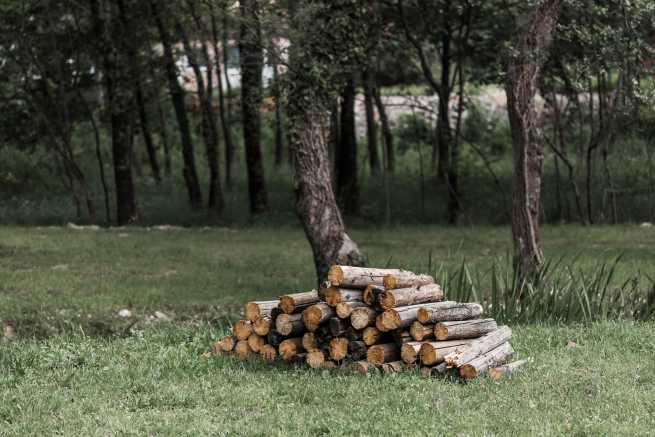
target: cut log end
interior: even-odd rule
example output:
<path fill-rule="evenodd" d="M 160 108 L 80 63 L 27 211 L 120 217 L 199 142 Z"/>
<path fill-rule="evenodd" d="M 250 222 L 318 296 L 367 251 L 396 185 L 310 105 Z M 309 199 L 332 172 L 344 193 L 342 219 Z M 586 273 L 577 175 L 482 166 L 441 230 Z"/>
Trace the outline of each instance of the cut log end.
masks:
<path fill-rule="evenodd" d="M 300 334 L 304 329 L 304 327 L 301 314 L 279 314 L 276 320 L 276 330 L 281 334 L 287 336 Z"/>
<path fill-rule="evenodd" d="M 397 360 L 400 356 L 399 349 L 395 343 L 386 343 L 388 344 L 375 345 L 370 347 L 367 352 L 367 362 L 374 364 L 381 364 Z"/>
<path fill-rule="evenodd" d="M 375 324 L 376 316 L 376 311 L 369 307 L 357 308 L 351 312 L 351 324 L 355 329 L 360 330 Z"/>
<path fill-rule="evenodd" d="M 433 337 L 434 331 L 434 325 L 430 324 L 425 325 L 417 320 L 412 323 L 410 327 L 410 334 L 415 341 L 422 341 L 429 338 Z"/>
<path fill-rule="evenodd" d="M 260 312 L 259 307 L 256 302 L 249 302 L 245 304 L 244 309 L 244 318 L 252 322 L 256 321 L 260 316 Z"/>
<path fill-rule="evenodd" d="M 254 353 L 259 353 L 260 350 L 262 346 L 266 343 L 264 338 L 258 335 L 253 333 L 248 338 L 247 342 L 251 349 Z"/>
<path fill-rule="evenodd" d="M 340 285 L 343 281 L 344 277 L 344 275 L 343 271 L 339 265 L 334 265 L 329 269 L 327 278 L 330 283 L 332 286 L 336 286 Z"/>
<path fill-rule="evenodd" d="M 391 331 L 400 327 L 401 321 L 400 317 L 396 311 L 392 310 L 389 310 L 384 312 L 377 316 L 376 321 L 376 328 L 382 332 L 387 332 Z"/>
<path fill-rule="evenodd" d="M 282 359 L 286 361 L 290 361 L 297 355 L 301 352 L 302 348 L 302 338 L 293 338 L 282 341 L 279 346 L 279 353 Z"/>
<path fill-rule="evenodd" d="M 320 368 L 324 365 L 325 361 L 325 355 L 323 351 L 318 350 L 314 350 L 309 352 L 306 357 L 306 362 L 310 367 L 315 369 Z"/>
<path fill-rule="evenodd" d="M 234 348 L 236 344 L 235 338 L 230 335 L 229 335 L 222 337 L 217 343 L 217 344 L 221 351 L 226 352 L 231 352 Z"/>
<path fill-rule="evenodd" d="M 313 332 L 305 332 L 302 338 L 302 345 L 305 350 L 309 352 L 315 351 L 319 349 L 318 348 L 316 338 L 316 334 Z"/>
<path fill-rule="evenodd" d="M 402 344 L 401 351 L 401 357 L 402 361 L 408 364 L 414 364 L 417 360 L 418 355 L 420 348 L 420 342 L 419 344 L 413 342 Z"/>
<path fill-rule="evenodd" d="M 277 357 L 277 351 L 275 347 L 269 344 L 265 344 L 260 348 L 259 352 L 261 357 L 266 361 L 270 362 L 274 361 Z"/>
<path fill-rule="evenodd" d="M 239 340 L 234 348 L 234 352 L 237 357 L 242 360 L 247 360 L 253 352 L 249 345 L 247 340 Z"/>
<path fill-rule="evenodd" d="M 375 327 L 368 327 L 363 330 L 362 337 L 363 341 L 367 346 L 371 346 L 377 343 L 381 336 L 381 332 Z"/>
<path fill-rule="evenodd" d="M 394 294 L 388 291 L 385 291 L 380 294 L 378 298 L 378 302 L 380 305 L 382 309 L 387 310 L 395 307 L 396 305 L 396 300 Z"/>
<path fill-rule="evenodd" d="M 294 312 L 295 308 L 295 303 L 292 297 L 288 296 L 282 296 L 280 299 L 279 308 L 286 314 L 291 314 Z"/>
<path fill-rule="evenodd" d="M 239 320 L 234 324 L 233 328 L 233 332 L 237 339 L 241 341 L 242 340 L 246 341 L 251 334 L 252 334 L 253 330 L 252 323 L 247 320 Z"/>
<path fill-rule="evenodd" d="M 338 337 L 331 340 L 329 344 L 330 359 L 337 361 L 343 360 L 347 355 L 349 342 L 346 338 L 342 338 Z"/>
<path fill-rule="evenodd" d="M 260 318 L 254 322 L 253 329 L 253 330 L 257 335 L 262 336 L 267 336 L 270 330 L 271 326 L 271 319 L 266 317 L 267 318 Z"/>
<path fill-rule="evenodd" d="M 383 285 L 385 289 L 392 289 L 396 288 L 397 284 L 397 281 L 394 275 L 385 275 L 383 278 Z"/>

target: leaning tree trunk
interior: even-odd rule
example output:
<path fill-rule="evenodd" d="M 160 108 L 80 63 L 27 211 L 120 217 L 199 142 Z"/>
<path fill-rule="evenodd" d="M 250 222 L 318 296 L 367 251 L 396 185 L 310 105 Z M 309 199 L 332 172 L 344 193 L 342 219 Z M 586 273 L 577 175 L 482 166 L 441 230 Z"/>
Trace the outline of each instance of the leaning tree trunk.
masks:
<path fill-rule="evenodd" d="M 536 6 L 528 23 L 518 34 L 516 44 L 508 63 L 505 87 L 507 96 L 509 118 L 513 143 L 514 167 L 512 221 L 512 230 L 515 267 L 523 277 L 534 277 L 539 274 L 543 266 L 544 260 L 539 238 L 539 217 L 541 182 L 544 146 L 540 138 L 534 101 L 538 86 L 538 77 L 545 53 L 551 45 L 556 21 L 562 0 L 543 0 Z"/>
<path fill-rule="evenodd" d="M 178 81 L 177 70 L 172 45 L 172 39 L 167 26 L 164 22 L 163 14 L 159 9 L 161 5 L 154 0 L 150 0 L 150 8 L 153 16 L 159 33 L 163 49 L 163 58 L 170 93 L 178 124 L 181 140 L 182 152 L 184 165 L 183 173 L 192 209 L 202 209 L 202 194 L 196 169 L 194 149 L 188 118 L 185 105 L 185 92 Z"/>
<path fill-rule="evenodd" d="M 339 146 L 337 152 L 337 165 L 336 169 L 337 179 L 337 190 L 339 203 L 345 214 L 357 214 L 359 207 L 359 196 L 357 172 L 357 148 L 355 120 L 355 97 L 356 91 L 353 77 L 350 77 L 347 82 L 342 93 L 340 126 L 341 124 L 341 128 Z"/>
<path fill-rule="evenodd" d="M 325 279 L 330 266 L 334 264 L 349 265 L 360 265 L 363 259 L 357 245 L 346 233 L 341 214 L 337 205 L 332 187 L 327 143 L 328 143 L 330 118 L 328 111 L 312 108 L 306 108 L 303 100 L 289 105 L 288 112 L 291 123 L 291 148 L 294 166 L 294 185 L 296 197 L 296 208 L 313 251 L 317 276 L 320 283 Z"/>
<path fill-rule="evenodd" d="M 241 86 L 242 110 L 242 118 L 246 156 L 250 205 L 250 210 L 253 215 L 265 212 L 268 208 L 268 204 L 261 150 L 260 137 L 260 128 L 261 122 L 260 107 L 262 100 L 262 78 L 263 58 L 260 23 L 259 18 L 259 0 L 242 0 L 239 4 L 242 22 L 240 32 Z"/>

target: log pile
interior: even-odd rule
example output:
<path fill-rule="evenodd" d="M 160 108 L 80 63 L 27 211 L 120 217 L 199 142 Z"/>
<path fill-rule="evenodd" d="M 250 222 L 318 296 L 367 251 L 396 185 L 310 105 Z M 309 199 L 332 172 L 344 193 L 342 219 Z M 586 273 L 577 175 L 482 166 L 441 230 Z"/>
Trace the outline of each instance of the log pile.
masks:
<path fill-rule="evenodd" d="M 268 362 L 282 360 L 291 363 L 304 363 L 313 368 L 335 368 L 352 364 L 362 373 L 378 372 L 391 373 L 419 367 L 423 376 L 455 375 L 469 380 L 489 371 L 495 379 L 519 367 L 526 360 L 505 364 L 514 351 L 510 345 L 511 329 L 506 326 L 498 326 L 495 320 L 483 317 L 483 307 L 476 303 L 461 303 L 444 300 L 444 292 L 431 276 L 398 269 L 379 269 L 335 265 L 330 269 L 327 280 L 318 290 L 284 295 L 274 300 L 247 302 L 243 310 L 243 319 L 234 323 L 231 334 L 220 339 L 214 346 L 215 353 L 231 353 L 244 360 L 258 356 Z"/>

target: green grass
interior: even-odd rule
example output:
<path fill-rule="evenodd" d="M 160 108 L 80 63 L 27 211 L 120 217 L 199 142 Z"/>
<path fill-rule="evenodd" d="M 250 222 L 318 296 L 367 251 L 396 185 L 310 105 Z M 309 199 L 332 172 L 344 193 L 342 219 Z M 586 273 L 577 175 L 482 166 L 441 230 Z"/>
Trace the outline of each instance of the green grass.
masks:
<path fill-rule="evenodd" d="M 632 324 L 608 322 L 589 326 L 516 326 L 513 343 L 519 357 L 531 356 L 534 360 L 511 379 L 496 384 L 484 377 L 470 383 L 423 379 L 415 373 L 368 377 L 341 371 L 331 372 L 240 362 L 228 357 L 206 359 L 199 356 L 218 332 L 210 329 L 154 328 L 137 337 L 113 340 L 86 337 L 56 338 L 41 342 L 28 342 L 0 348 L 0 434 L 7 435 L 309 435 L 632 435 L 649 435 L 655 424 L 655 324 Z M 577 348 L 566 348 L 568 340 L 577 342 Z"/>
<path fill-rule="evenodd" d="M 262 226 L 228 228 L 75 230 L 66 228 L 0 227 L 0 319 L 15 321 L 19 340 L 0 346 L 0 435 L 102 434 L 169 435 L 435 435 L 615 434 L 636 435 L 650 433 L 655 423 L 655 326 L 652 322 L 612 321 L 569 325 L 512 323 L 517 356 L 535 359 L 511 380 L 496 385 L 484 377 L 471 383 L 423 379 L 413 373 L 381 377 L 238 362 L 228 357 L 207 359 L 200 357 L 236 316 L 239 306 L 247 300 L 314 286 L 312 254 L 301 230 L 290 226 Z M 444 228 L 426 227 L 356 228 L 350 233 L 368 254 L 371 265 L 392 265 L 423 271 L 429 269 L 453 276 L 464 266 L 481 293 L 493 288 L 488 275 L 494 265 L 501 265 L 511 247 L 507 227 Z M 636 226 L 599 227 L 553 226 L 543 228 L 546 256 L 587 275 L 622 255 L 614 267 L 611 289 L 638 278 L 648 287 L 647 275 L 655 278 L 655 230 Z M 172 317 L 172 322 L 152 322 L 148 317 L 158 310 Z M 122 320 L 116 312 L 128 306 L 135 317 Z M 580 347 L 566 348 L 568 340 L 575 341 Z M 452 296 L 462 291 L 445 289 Z"/>

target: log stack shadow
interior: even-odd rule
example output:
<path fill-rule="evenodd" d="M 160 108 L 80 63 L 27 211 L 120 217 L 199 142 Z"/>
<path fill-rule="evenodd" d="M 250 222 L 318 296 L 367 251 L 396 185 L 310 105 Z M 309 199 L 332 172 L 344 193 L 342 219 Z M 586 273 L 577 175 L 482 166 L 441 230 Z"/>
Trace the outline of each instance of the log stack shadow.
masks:
<path fill-rule="evenodd" d="M 330 270 L 327 281 L 317 290 L 283 295 L 278 299 L 247 302 L 244 307 L 243 318 L 233 325 L 232 332 L 215 343 L 213 352 L 232 354 L 243 360 L 259 357 L 268 362 L 280 360 L 290 363 L 304 363 L 313 368 L 354 368 L 363 373 L 392 373 L 419 368 L 422 376 L 439 376 L 454 375 L 468 380 L 489 372 L 492 376 L 508 373 L 523 364 L 525 360 L 507 364 L 514 351 L 509 342 L 512 332 L 508 326 L 498 326 L 495 320 L 483 317 L 483 307 L 477 303 L 463 303 L 444 300 L 444 292 L 431 276 L 398 269 L 381 269 L 334 265 Z"/>

